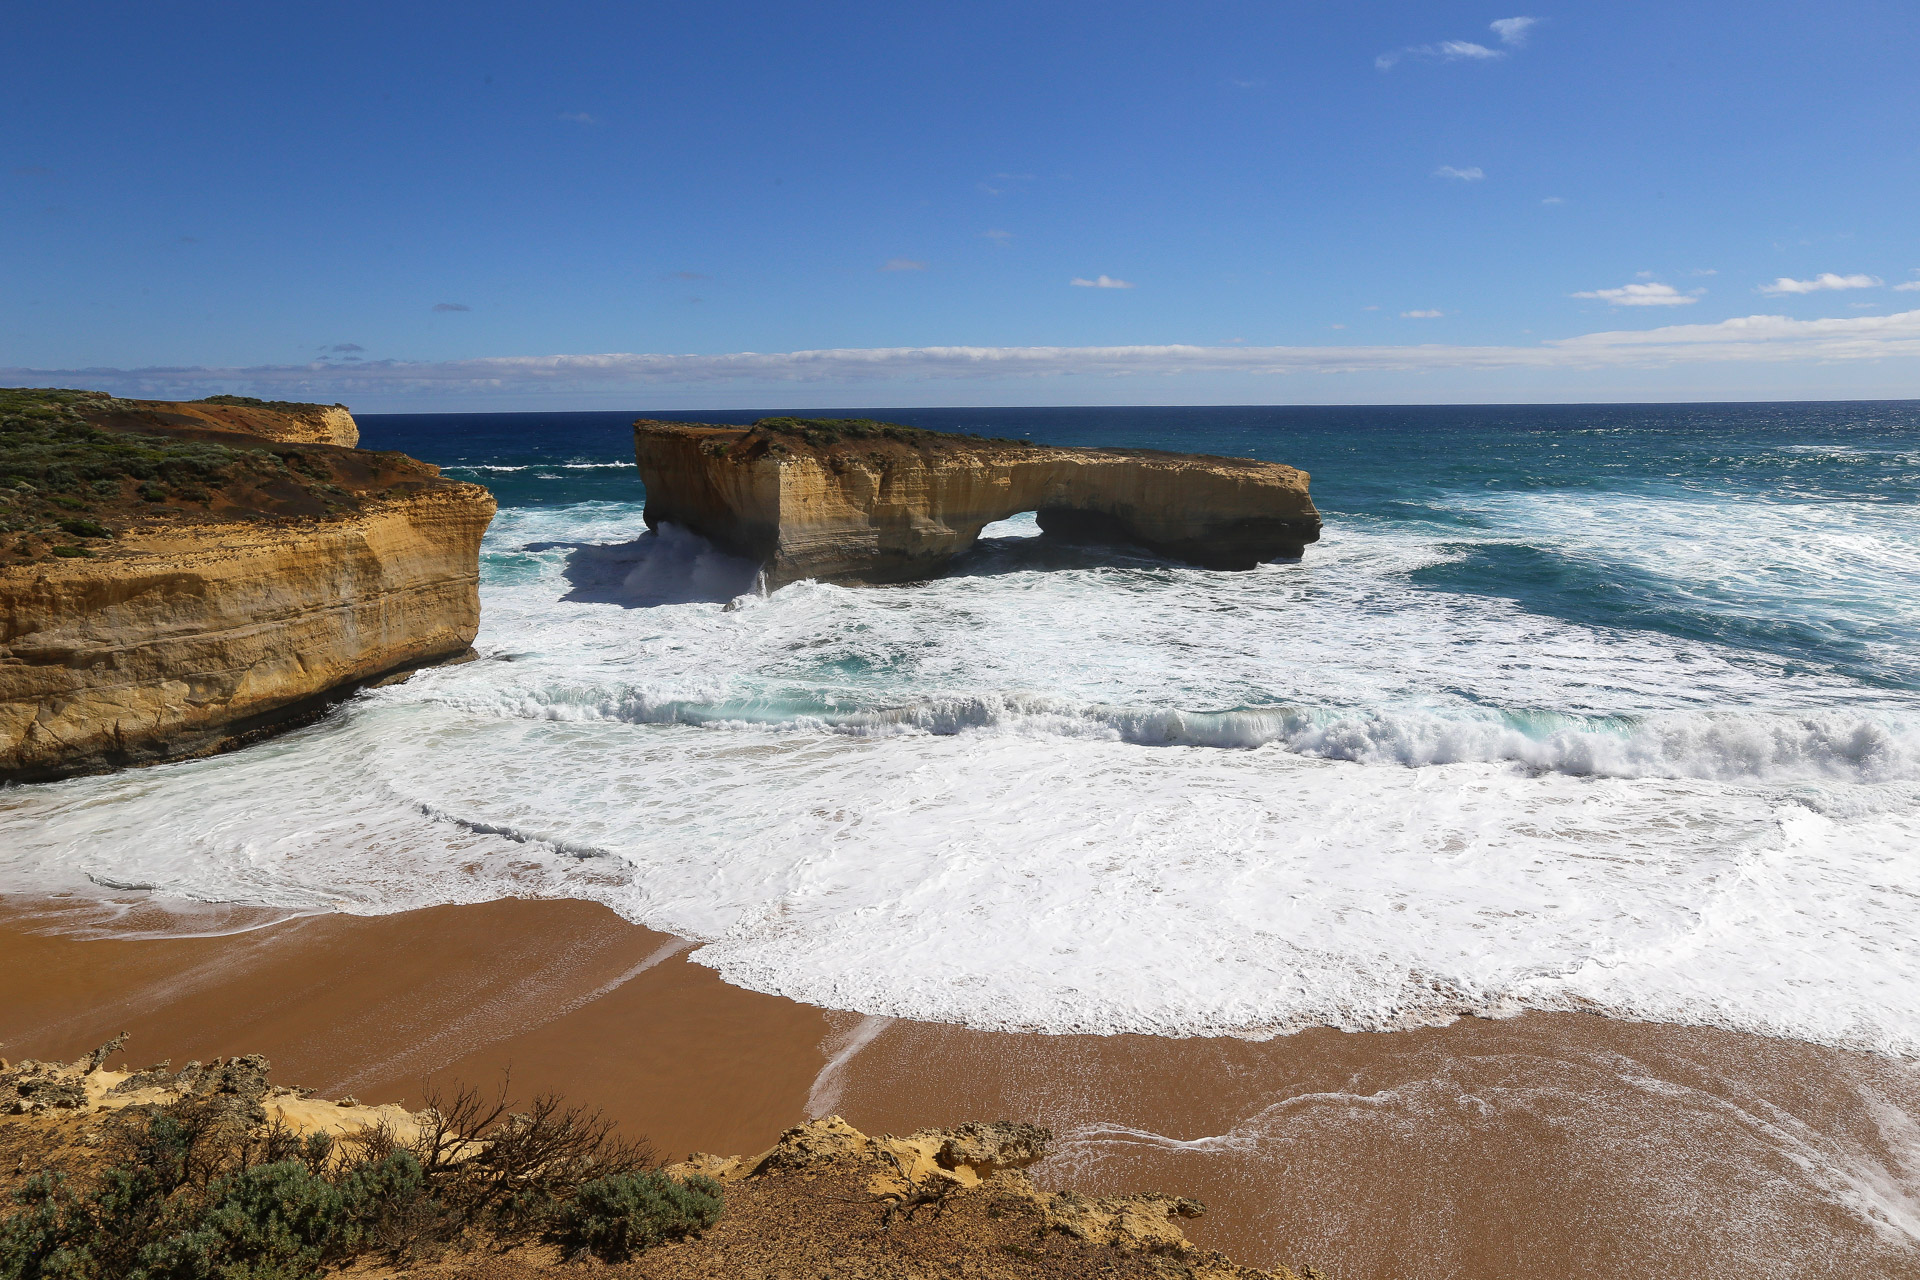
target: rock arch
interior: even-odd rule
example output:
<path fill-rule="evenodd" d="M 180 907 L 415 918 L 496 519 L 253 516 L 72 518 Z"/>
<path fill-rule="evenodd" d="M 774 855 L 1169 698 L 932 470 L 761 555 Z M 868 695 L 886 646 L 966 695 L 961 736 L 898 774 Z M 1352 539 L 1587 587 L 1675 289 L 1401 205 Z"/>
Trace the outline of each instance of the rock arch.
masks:
<path fill-rule="evenodd" d="M 635 424 L 636 457 L 646 492 L 646 521 L 676 523 L 761 564 L 773 587 L 804 578 L 881 583 L 930 577 L 972 544 L 987 523 L 1034 510 L 1045 534 L 1086 541 L 1136 544 L 1173 558 L 1210 568 L 1245 569 L 1270 559 L 1299 555 L 1320 536 L 1320 518 L 1308 495 L 1308 474 L 1278 463 L 1142 450 L 1064 448 L 931 432 L 861 420 L 765 419 L 749 428 L 641 420 Z"/>

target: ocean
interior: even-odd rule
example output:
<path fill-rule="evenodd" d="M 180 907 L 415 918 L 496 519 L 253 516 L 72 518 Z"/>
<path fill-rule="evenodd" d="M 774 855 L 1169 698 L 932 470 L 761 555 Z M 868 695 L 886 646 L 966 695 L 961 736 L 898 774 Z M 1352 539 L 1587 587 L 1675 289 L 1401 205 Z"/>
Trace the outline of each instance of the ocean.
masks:
<path fill-rule="evenodd" d="M 845 1011 L 1007 1030 L 1268 1037 L 1312 1026 L 1383 1030 L 1540 1008 L 1703 1025 L 1903 1056 L 1920 1047 L 1920 403 L 1554 407 L 862 410 L 860 416 L 1058 444 L 1135 446 L 1272 459 L 1308 469 L 1326 534 L 1302 559 L 1236 574 L 1187 568 L 1132 550 L 1052 546 L 1027 514 L 998 524 L 942 579 L 879 589 L 802 582 L 765 595 L 746 565 L 679 529 L 646 532 L 627 413 L 363 415 L 363 446 L 407 451 L 494 490 L 501 507 L 483 546 L 481 659 L 357 696 L 315 725 L 220 758 L 0 791 L 0 870 L 13 890 L 98 896 L 107 911 L 140 897 L 367 914 L 504 897 L 583 898 L 699 944 L 692 956 L 735 984 Z M 745 423 L 758 415 L 715 411 L 652 416 Z"/>

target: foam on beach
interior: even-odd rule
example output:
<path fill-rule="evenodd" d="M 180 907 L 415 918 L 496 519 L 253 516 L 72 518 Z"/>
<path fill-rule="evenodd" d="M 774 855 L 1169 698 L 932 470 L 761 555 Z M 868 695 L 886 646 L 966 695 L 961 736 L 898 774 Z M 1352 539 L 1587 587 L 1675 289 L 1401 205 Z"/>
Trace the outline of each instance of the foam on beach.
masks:
<path fill-rule="evenodd" d="M 748 566 L 673 528 L 647 534 L 635 503 L 504 509 L 488 538 L 482 660 L 367 694 L 322 725 L 232 756 L 0 795 L 0 864 L 14 885 L 368 914 L 509 896 L 586 898 L 684 938 L 729 981 L 836 1009 L 1005 1029 L 1267 1036 L 1312 1025 L 1381 1030 L 1537 1007 L 1706 1024 L 1897 1053 L 1920 1052 L 1920 961 L 1906 944 L 1920 878 L 1920 701 L 1898 680 L 1912 645 L 1887 601 L 1920 574 L 1920 536 L 1872 504 L 1827 502 L 1758 513 L 1669 492 L 1461 499 L 1485 531 L 1472 543 L 1414 520 L 1337 522 L 1308 561 L 1218 575 L 1131 554 L 1053 547 L 1020 519 L 996 528 L 955 576 L 906 588 L 864 589 L 802 583 L 763 595 Z M 1581 598 L 1626 589 L 1689 622 L 1630 627 L 1584 617 Z M 1544 557 L 1570 606 L 1548 613 L 1524 601 Z M 1834 660 L 1814 663 L 1773 631 L 1822 627 Z M 1504 595 L 1450 588 L 1465 563 L 1519 583 Z"/>

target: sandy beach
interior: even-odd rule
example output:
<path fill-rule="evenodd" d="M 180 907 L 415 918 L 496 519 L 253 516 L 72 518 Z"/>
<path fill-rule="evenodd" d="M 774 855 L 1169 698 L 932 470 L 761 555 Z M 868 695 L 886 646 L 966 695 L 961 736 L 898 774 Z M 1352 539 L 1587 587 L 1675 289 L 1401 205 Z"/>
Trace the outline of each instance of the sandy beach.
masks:
<path fill-rule="evenodd" d="M 1909 1197 L 1920 1081 L 1905 1063 L 1722 1031 L 1543 1013 L 1380 1035 L 1314 1031 L 1268 1041 L 1020 1035 L 834 1013 L 729 986 L 687 956 L 686 942 L 630 925 L 591 903 L 508 901 L 368 917 L 275 915 L 219 908 L 178 915 L 139 905 L 117 914 L 73 900 L 9 900 L 0 921 L 0 968 L 16 977 L 0 1012 L 0 1055 L 74 1057 L 125 1029 L 134 1065 L 253 1051 L 270 1057 L 277 1077 L 370 1102 L 417 1101 L 426 1079 L 492 1082 L 508 1067 L 518 1092 L 554 1090 L 595 1103 L 673 1158 L 694 1150 L 750 1153 L 805 1117 L 836 1111 L 870 1133 L 1014 1116 L 1050 1124 L 1062 1139 L 1039 1179 L 1098 1193 L 1177 1189 L 1210 1205 L 1193 1238 L 1259 1265 L 1314 1263 L 1333 1277 L 1556 1277 L 1578 1274 L 1920 1276 L 1903 1239 L 1920 1215 Z"/>

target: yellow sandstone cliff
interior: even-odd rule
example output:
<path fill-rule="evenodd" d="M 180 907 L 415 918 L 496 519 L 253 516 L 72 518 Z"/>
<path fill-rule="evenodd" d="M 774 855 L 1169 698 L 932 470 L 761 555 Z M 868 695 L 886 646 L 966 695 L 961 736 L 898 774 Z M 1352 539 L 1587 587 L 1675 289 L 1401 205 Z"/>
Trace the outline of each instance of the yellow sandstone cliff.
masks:
<path fill-rule="evenodd" d="M 436 468 L 409 458 L 321 444 L 261 446 L 258 438 L 208 428 L 170 429 L 164 415 L 77 400 L 96 430 L 57 417 L 46 431 L 68 468 L 88 466 L 88 447 L 107 457 L 125 439 L 160 459 L 160 470 L 204 459 L 212 479 L 174 486 L 130 476 L 70 487 L 74 498 L 32 483 L 8 492 L 3 513 L 61 500 L 52 532 L 29 510 L 0 548 L 0 781 L 33 781 L 211 753 L 306 720 L 358 687 L 468 654 L 478 626 L 478 547 L 496 505 L 484 487 L 441 479 Z M 23 417 L 14 419 L 16 441 L 34 442 Z"/>
<path fill-rule="evenodd" d="M 973 543 L 986 524 L 1032 510 L 1045 533 L 1081 541 L 1134 544 L 1176 559 L 1212 568 L 1245 569 L 1269 559 L 1299 556 L 1320 534 L 1320 518 L 1308 495 L 1308 474 L 1283 464 L 1157 451 L 1050 447 L 937 433 L 862 421 L 767 419 L 746 428 L 640 420 L 635 424 L 637 461 L 647 495 L 646 522 L 681 524 L 725 549 L 762 563 L 770 587 L 805 578 L 891 583 L 930 576 Z"/>

